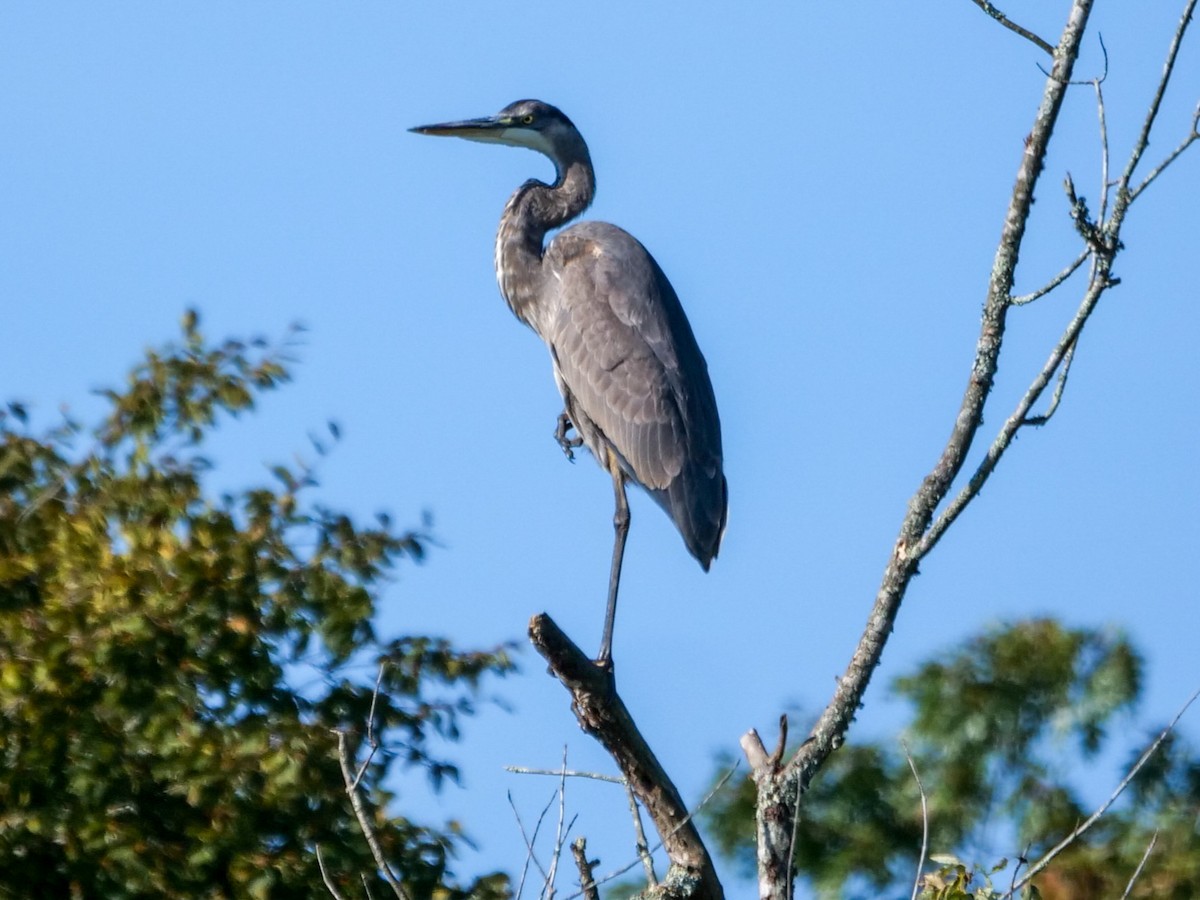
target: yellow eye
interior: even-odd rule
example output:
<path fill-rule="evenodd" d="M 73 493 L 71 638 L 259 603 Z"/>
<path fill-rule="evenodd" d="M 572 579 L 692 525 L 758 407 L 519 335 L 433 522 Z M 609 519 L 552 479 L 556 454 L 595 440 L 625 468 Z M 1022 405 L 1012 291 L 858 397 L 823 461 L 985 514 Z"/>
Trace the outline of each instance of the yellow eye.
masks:
<path fill-rule="evenodd" d="M 521 118 L 521 124 L 530 125 L 534 122 L 534 116 L 531 114 L 527 114 Z"/>

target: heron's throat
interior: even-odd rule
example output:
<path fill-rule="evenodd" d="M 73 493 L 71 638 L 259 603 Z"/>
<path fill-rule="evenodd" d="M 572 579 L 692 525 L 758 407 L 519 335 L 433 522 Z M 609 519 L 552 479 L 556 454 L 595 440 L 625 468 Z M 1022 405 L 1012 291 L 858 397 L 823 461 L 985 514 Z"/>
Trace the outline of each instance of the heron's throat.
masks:
<path fill-rule="evenodd" d="M 536 180 L 527 181 L 510 198 L 501 218 L 496 240 L 495 255 L 496 274 L 501 292 L 514 314 L 542 336 L 543 330 L 538 316 L 545 308 L 537 302 L 543 296 L 545 279 L 551 276 L 543 270 L 544 243 L 547 232 L 563 225 L 583 212 L 591 202 L 595 191 L 594 174 L 589 160 L 585 158 L 564 166 L 556 183 L 552 186 Z"/>

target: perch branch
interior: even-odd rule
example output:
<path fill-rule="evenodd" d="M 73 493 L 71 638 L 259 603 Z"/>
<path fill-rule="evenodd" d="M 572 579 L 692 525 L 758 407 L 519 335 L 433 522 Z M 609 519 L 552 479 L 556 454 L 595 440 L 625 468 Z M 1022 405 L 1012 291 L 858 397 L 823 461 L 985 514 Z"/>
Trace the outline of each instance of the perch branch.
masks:
<path fill-rule="evenodd" d="M 641 735 L 617 692 L 611 673 L 600 668 L 567 637 L 547 614 L 532 617 L 529 627 L 530 639 L 553 673 L 571 694 L 573 710 L 582 729 L 597 738 L 613 758 L 625 779 L 654 823 L 672 865 L 661 886 L 664 893 L 681 890 L 700 900 L 722 900 L 723 893 L 710 856 L 679 793 Z"/>

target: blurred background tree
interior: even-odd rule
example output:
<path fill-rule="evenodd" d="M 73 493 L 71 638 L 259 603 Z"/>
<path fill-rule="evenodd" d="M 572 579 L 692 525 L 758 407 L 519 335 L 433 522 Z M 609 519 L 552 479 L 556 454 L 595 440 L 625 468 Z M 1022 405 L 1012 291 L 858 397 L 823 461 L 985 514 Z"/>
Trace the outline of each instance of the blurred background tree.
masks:
<path fill-rule="evenodd" d="M 378 636 L 371 623 L 381 590 L 395 564 L 423 556 L 422 534 L 396 531 L 385 516 L 367 527 L 309 500 L 313 479 L 304 465 L 274 468 L 275 485 L 209 497 L 200 445 L 221 417 L 251 411 L 259 395 L 288 381 L 285 356 L 262 341 L 208 344 L 189 312 L 182 343 L 149 353 L 120 391 L 104 391 L 111 410 L 96 428 L 71 422 L 35 435 L 20 404 L 10 403 L 0 422 L 0 897 L 328 897 L 323 879 L 357 893 L 377 869 L 350 808 L 337 753 L 337 730 L 347 733 L 383 853 L 413 898 L 502 895 L 508 882 L 499 874 L 461 882 L 450 865 L 467 838 L 457 822 L 423 825 L 393 813 L 403 804 L 381 786 L 398 767 L 423 768 L 435 785 L 457 774 L 436 740 L 457 740 L 459 720 L 474 710 L 483 678 L 509 671 L 508 647 L 466 652 L 432 636 Z"/>
<path fill-rule="evenodd" d="M 898 738 L 878 741 L 859 740 L 840 749 L 810 788 L 797 829 L 796 867 L 819 898 L 909 896 L 922 841 L 921 797 L 904 751 L 912 757 L 927 797 L 930 853 L 981 863 L 985 871 L 998 861 L 979 857 L 999 844 L 1016 847 L 1031 861 L 1050 848 L 1090 814 L 1098 802 L 1085 803 L 1070 775 L 1080 762 L 1112 754 L 1114 731 L 1122 746 L 1142 689 L 1143 658 L 1123 635 L 1107 631 L 1068 628 L 1053 619 L 1037 619 L 997 627 L 963 645 L 940 650 L 910 674 L 895 678 L 890 690 L 911 705 L 912 721 Z M 1034 881 L 1044 900 L 1120 896 L 1155 834 L 1157 846 L 1129 897 L 1184 898 L 1200 896 L 1200 755 L 1172 735 L 1136 778 L 1122 800 Z M 754 787 L 748 776 L 735 789 L 717 795 L 704 813 L 718 849 L 748 873 L 754 872 Z M 981 873 L 973 882 L 979 893 L 937 894 L 930 887 L 923 896 L 989 896 Z M 1015 859 L 990 878 L 999 887 L 1007 888 Z M 1162 728 L 1145 731 L 1142 747 L 1150 743 Z M 1128 770 L 1141 752 L 1140 746 L 1126 764 Z"/>

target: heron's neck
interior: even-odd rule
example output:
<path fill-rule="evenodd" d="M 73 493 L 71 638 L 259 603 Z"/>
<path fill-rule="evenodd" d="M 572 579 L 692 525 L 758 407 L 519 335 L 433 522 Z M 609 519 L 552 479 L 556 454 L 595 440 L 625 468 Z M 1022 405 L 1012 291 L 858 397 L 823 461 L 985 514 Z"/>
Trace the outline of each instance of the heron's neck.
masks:
<path fill-rule="evenodd" d="M 592 201 L 595 189 L 594 173 L 586 157 L 563 165 L 555 185 L 550 185 L 534 180 L 526 182 L 510 198 L 502 215 L 496 239 L 495 266 L 501 293 L 516 316 L 542 335 L 538 302 L 545 275 L 542 266 L 545 234 L 550 230 L 563 225 L 583 212 Z"/>

